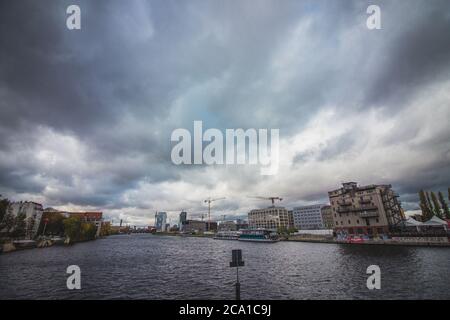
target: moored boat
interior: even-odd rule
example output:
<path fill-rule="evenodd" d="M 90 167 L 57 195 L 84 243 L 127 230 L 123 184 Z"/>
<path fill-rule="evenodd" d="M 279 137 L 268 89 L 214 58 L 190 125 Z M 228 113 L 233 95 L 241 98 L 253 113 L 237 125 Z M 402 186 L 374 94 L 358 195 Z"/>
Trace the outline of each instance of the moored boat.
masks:
<path fill-rule="evenodd" d="M 263 242 L 267 243 L 271 243 L 279 241 L 279 239 L 276 233 L 271 232 L 270 230 L 264 229 L 248 229 L 246 230 L 242 230 L 240 235 L 239 236 L 239 241 Z"/>
<path fill-rule="evenodd" d="M 238 240 L 240 232 L 238 231 L 220 231 L 215 234 L 214 239 L 219 240 Z"/>

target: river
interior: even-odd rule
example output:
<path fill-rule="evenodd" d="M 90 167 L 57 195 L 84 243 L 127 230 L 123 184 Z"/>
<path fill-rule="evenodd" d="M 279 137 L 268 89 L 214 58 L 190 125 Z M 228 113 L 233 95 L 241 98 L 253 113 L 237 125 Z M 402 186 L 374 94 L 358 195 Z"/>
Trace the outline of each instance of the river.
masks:
<path fill-rule="evenodd" d="M 191 237 L 161 236 L 146 234 L 112 236 L 67 247 L 55 246 L 49 248 L 26 250 L 0 255 L 0 299 L 233 299 L 236 270 L 229 267 L 232 249 L 241 249 L 245 266 L 239 269 L 242 299 L 450 299 L 450 248 L 346 245 L 296 242 L 260 243 L 251 243 Z M 370 265 L 378 265 L 381 269 L 381 290 L 368 290 L 366 286 L 366 268 Z M 78 265 L 81 270 L 81 290 L 68 290 L 66 286 L 66 268 L 70 265 Z"/>

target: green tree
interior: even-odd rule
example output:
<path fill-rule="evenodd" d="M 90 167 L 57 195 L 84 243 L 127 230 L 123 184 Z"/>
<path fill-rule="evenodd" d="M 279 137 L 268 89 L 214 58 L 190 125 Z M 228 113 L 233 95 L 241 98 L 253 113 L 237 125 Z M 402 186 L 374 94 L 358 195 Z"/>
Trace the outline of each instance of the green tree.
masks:
<path fill-rule="evenodd" d="M 292 234 L 299 231 L 298 230 L 298 229 L 294 227 L 290 227 L 288 230 L 288 234 Z"/>
<path fill-rule="evenodd" d="M 26 214 L 20 211 L 16 217 L 15 216 L 13 230 L 11 233 L 11 237 L 16 238 L 23 238 L 26 234 Z"/>
<path fill-rule="evenodd" d="M 4 198 L 4 199 L 1 198 L 1 194 L 0 196 L 0 223 L 2 222 L 6 214 L 10 203 L 8 199 Z"/>
<path fill-rule="evenodd" d="M 15 220 L 14 216 L 10 213 L 7 212 L 4 217 L 3 220 L 0 225 L 0 231 L 3 231 L 8 235 L 12 228 L 13 228 L 15 221 Z"/>
<path fill-rule="evenodd" d="M 44 218 L 41 221 L 41 225 L 40 223 L 38 234 L 42 236 L 45 227 L 45 235 L 57 235 L 61 236 L 64 235 L 64 220 L 66 219 L 63 214 L 62 214 L 58 212 L 53 212 L 50 214 L 46 214 Z M 47 226 L 45 226 L 45 222 L 44 219 L 48 219 Z"/>
<path fill-rule="evenodd" d="M 445 215 L 445 218 L 450 219 L 450 211 L 448 206 L 446 202 L 442 193 L 442 192 L 439 191 L 438 195 L 441 206 L 443 210 L 443 215 Z"/>
<path fill-rule="evenodd" d="M 277 231 L 279 235 L 280 234 L 287 234 L 288 231 L 286 227 L 282 226 L 283 227 L 278 227 Z"/>
<path fill-rule="evenodd" d="M 80 239 L 81 231 L 81 221 L 79 217 L 70 217 L 66 219 L 65 219 L 63 223 L 64 225 L 64 230 L 65 236 L 69 238 L 71 242 L 77 241 Z"/>
<path fill-rule="evenodd" d="M 435 193 L 433 192 L 431 192 L 431 196 L 433 205 L 433 209 L 434 215 L 435 215 L 440 218 L 443 218 L 441 211 L 441 208 L 437 197 Z"/>
<path fill-rule="evenodd" d="M 420 207 L 422 211 L 422 216 L 424 222 L 432 217 L 432 211 L 429 205 L 428 200 L 426 194 L 424 190 L 420 190 L 419 193 L 420 203 Z"/>
<path fill-rule="evenodd" d="M 82 222 L 81 227 L 81 236 L 80 240 L 91 240 L 95 239 L 97 230 L 97 227 L 92 223 Z"/>

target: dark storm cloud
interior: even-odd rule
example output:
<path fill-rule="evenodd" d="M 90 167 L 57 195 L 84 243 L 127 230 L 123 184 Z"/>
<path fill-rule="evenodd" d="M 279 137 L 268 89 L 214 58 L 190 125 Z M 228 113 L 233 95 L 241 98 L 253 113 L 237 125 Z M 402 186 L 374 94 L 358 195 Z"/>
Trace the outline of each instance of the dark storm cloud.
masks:
<path fill-rule="evenodd" d="M 379 72 L 374 72 L 375 80 L 368 88 L 365 101 L 367 105 L 384 103 L 392 98 L 396 104 L 401 104 L 408 100 L 417 88 L 438 81 L 446 80 L 450 71 L 450 39 L 449 35 L 450 25 L 450 2 L 437 0 L 427 2 L 409 1 L 400 1 L 388 4 L 393 10 L 383 15 L 386 32 L 392 29 L 396 30 L 389 43 L 385 47 L 389 54 L 380 59 Z"/>
<path fill-rule="evenodd" d="M 82 31 L 69 31 L 66 27 L 66 7 L 74 1 L 7 1 L 0 3 L 0 189 L 12 194 L 39 194 L 54 205 L 72 204 L 117 209 L 131 207 L 146 209 L 161 199 L 163 206 L 174 202 L 169 191 L 158 193 L 159 188 L 180 188 L 179 193 L 214 190 L 221 178 L 229 182 L 217 193 L 242 192 L 264 180 L 253 172 L 231 171 L 213 178 L 201 167 L 175 167 L 170 160 L 170 135 L 173 129 L 181 127 L 191 129 L 193 120 L 203 120 L 205 128 L 279 128 L 283 139 L 296 135 L 324 108 L 332 106 L 341 114 L 368 113 L 370 108 L 401 112 L 426 88 L 449 80 L 450 64 L 450 3 L 446 1 L 243 1 L 75 1 L 82 9 Z M 406 194 L 413 194 L 420 188 L 442 187 L 449 183 L 447 129 L 433 134 L 430 140 L 414 147 L 433 155 L 433 162 L 422 166 L 420 172 L 404 178 L 393 178 L 391 182 Z M 333 138 L 318 152 L 308 149 L 296 154 L 292 171 L 300 170 L 306 161 L 321 163 L 333 161 L 361 146 L 368 137 L 353 133 L 351 127 L 365 127 L 355 123 L 348 123 L 349 129 Z M 399 123 L 394 136 L 381 138 L 380 143 L 385 146 L 401 144 L 421 134 L 421 123 Z M 368 31 L 365 25 L 368 4 L 380 4 L 382 11 L 382 31 Z M 322 200 L 327 192 L 314 189 L 297 196 L 306 201 Z M 239 210 L 239 203 L 226 202 L 222 210 Z M 404 159 L 412 167 L 419 159 Z M 174 184 L 181 182 L 192 183 L 192 188 Z M 334 118 L 326 126 L 335 126 Z M 369 168 L 362 175 L 371 174 Z M 156 185 L 156 190 L 145 185 Z"/>

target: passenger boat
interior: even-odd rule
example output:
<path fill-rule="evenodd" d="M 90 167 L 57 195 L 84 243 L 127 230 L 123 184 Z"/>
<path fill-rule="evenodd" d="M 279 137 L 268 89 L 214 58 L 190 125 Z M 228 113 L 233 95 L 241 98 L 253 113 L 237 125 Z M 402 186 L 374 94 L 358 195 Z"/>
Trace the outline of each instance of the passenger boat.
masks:
<path fill-rule="evenodd" d="M 276 242 L 280 240 L 279 239 L 276 233 L 271 232 L 270 230 L 264 229 L 248 229 L 246 230 L 241 230 L 241 234 L 239 236 L 239 241 L 263 242 L 270 243 Z"/>
<path fill-rule="evenodd" d="M 219 240 L 238 240 L 240 232 L 238 231 L 220 231 L 215 234 L 214 239 Z"/>

